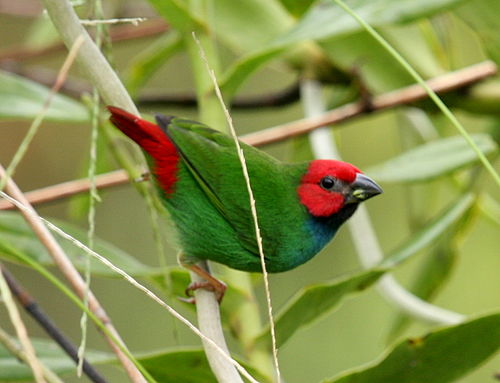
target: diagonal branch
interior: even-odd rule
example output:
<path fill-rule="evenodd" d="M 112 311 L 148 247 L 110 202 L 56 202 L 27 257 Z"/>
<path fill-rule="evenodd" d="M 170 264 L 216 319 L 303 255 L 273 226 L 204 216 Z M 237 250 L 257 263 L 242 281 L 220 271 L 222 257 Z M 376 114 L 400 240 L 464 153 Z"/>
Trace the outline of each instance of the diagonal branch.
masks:
<path fill-rule="evenodd" d="M 368 113 L 365 102 L 357 101 L 326 112 L 318 116 L 303 119 L 263 130 L 243 136 L 241 140 L 251 145 L 258 146 L 280 141 L 312 131 L 326 125 L 335 124 Z M 437 94 L 465 87 L 497 73 L 497 67 L 492 61 L 486 61 L 428 80 L 428 84 Z M 418 85 L 413 85 L 373 97 L 370 104 L 370 111 L 373 112 L 411 103 L 428 97 L 426 91 Z M 78 193 L 87 192 L 90 186 L 88 179 L 82 179 L 51 186 L 26 193 L 26 198 L 33 204 L 43 203 L 68 197 Z M 96 187 L 100 189 L 128 183 L 129 179 L 123 169 L 96 176 Z M 0 210 L 15 208 L 11 203 L 5 200 L 0 200 Z M 335 125 L 334 128 L 341 128 L 341 125 Z"/>

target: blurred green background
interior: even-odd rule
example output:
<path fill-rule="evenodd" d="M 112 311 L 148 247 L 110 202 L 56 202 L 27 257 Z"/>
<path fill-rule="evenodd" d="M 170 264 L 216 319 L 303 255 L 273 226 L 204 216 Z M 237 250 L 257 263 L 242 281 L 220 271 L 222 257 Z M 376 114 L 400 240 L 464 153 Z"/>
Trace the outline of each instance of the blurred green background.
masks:
<path fill-rule="evenodd" d="M 399 310 L 385 301 L 373 287 L 346 300 L 339 308 L 299 332 L 279 350 L 282 374 L 287 383 L 315 382 L 377 359 L 394 340 L 390 335 Z M 456 258 L 448 279 L 433 300 L 436 305 L 461 313 L 474 316 L 498 310 L 500 298 L 499 216 L 496 220 L 486 217 L 478 207 L 465 233 L 453 243 Z M 464 12 L 471 12 L 483 2 L 464 1 L 463 11 L 448 10 L 402 25 L 388 25 L 380 28 L 384 35 L 426 78 L 482 61 L 490 55 L 479 33 L 459 17 Z M 91 284 L 131 350 L 137 353 L 178 346 L 199 346 L 199 340 L 161 308 L 122 280 L 94 277 Z M 418 226 L 438 213 L 456 192 L 456 179 L 466 182 L 468 170 L 458 174 L 448 175 L 432 181 L 411 185 L 381 182 L 385 194 L 366 204 L 384 252 L 389 253 L 413 234 Z M 88 163 L 91 127 L 89 123 L 45 121 L 13 177 L 23 192 L 85 176 Z M 335 135 L 343 159 L 365 169 L 389 159 L 422 142 L 408 124 L 406 106 L 362 116 L 341 124 Z M 96 233 L 99 238 L 107 240 L 148 265 L 159 265 L 146 204 L 131 186 L 123 185 L 100 193 L 102 200 L 97 206 Z M 277 311 L 300 288 L 361 269 L 348 230 L 344 226 L 332 243 L 310 262 L 290 272 L 270 276 L 273 305 Z M 337 68 L 359 67 L 371 92 L 380 93 L 410 82 L 374 43 L 366 43 L 365 31 L 347 34 L 334 42 L 325 41 L 321 48 L 337 54 L 334 61 Z M 53 39 L 53 33 L 41 25 L 48 24 L 47 16 L 40 13 L 38 2 L 25 1 L 27 15 L 0 7 L 0 54 L 17 48 L 42 46 Z M 77 342 L 80 337 L 79 320 L 80 312 L 40 276 L 24 267 L 9 264 L 9 268 L 32 293 L 63 330 Z M 139 91 L 141 95 L 195 93 L 190 61 L 186 53 L 180 52 L 162 65 Z M 299 101 L 285 107 L 244 111 L 233 109 L 232 114 L 238 134 L 244 134 L 302 118 L 304 114 Z M 258 69 L 237 95 L 257 95 L 282 89 L 296 82 L 298 72 L 279 59 Z M 31 120 L 0 115 L 0 163 L 7 166 L 30 126 Z M 498 106 L 484 113 L 476 113 L 460 105 L 460 93 L 450 97 L 454 112 L 470 133 L 499 131 Z M 1 57 L 1 70 L 35 72 L 42 69 L 58 71 L 67 51 L 60 50 L 31 58 Z M 117 70 L 125 80 L 132 61 L 136 56 L 159 38 L 159 34 L 149 37 L 113 43 L 112 57 Z M 38 208 L 39 215 L 69 221 L 83 228 L 87 227 L 85 215 L 75 213 L 76 198 L 49 203 Z M 278 144 L 266 146 L 264 150 L 285 161 L 302 160 L 311 155 L 303 139 L 291 139 Z M 143 1 L 104 1 L 106 15 L 156 17 L 155 11 Z M 434 252 L 432 246 L 397 269 L 395 275 L 402 285 L 411 288 L 420 268 Z M 492 382 L 494 373 L 500 372 L 500 357 L 496 356 L 473 372 L 458 381 L 464 383 Z M 440 137 L 456 135 L 453 127 L 429 104 L 419 104 Z M 142 112 L 161 112 L 198 119 L 196 109 L 154 105 L 141 107 Z M 474 187 L 482 195 L 498 196 L 498 188 L 487 174 L 482 174 Z M 420 335 L 435 327 L 413 320 L 399 338 Z M 99 334 L 90 325 L 89 344 L 92 349 L 108 350 Z M 239 54 L 220 42 L 221 65 L 227 65 Z M 117 369 L 107 366 L 102 369 L 117 382 L 127 379 Z M 24 314 L 31 336 L 46 337 L 40 329 Z M 191 320 L 196 321 L 193 311 L 172 300 L 173 305 Z M 175 250 L 169 246 L 167 234 L 165 255 L 169 264 L 175 264 Z M 265 307 L 262 285 L 258 280 L 256 291 L 261 308 Z M 0 306 L 0 324 L 10 329 L 4 306 Z M 326 97 L 334 103 L 338 91 L 335 82 Z M 385 65 L 387 78 L 399 76 L 399 80 L 388 83 L 380 74 Z M 9 98 L 0 90 L 0 101 L 9 109 Z M 494 97 L 500 99 L 499 80 L 496 76 L 495 90 Z M 79 78 L 82 74 L 73 67 L 70 78 Z M 105 166 L 117 168 L 116 162 L 110 158 Z M 342 86 L 341 92 L 352 90 L 352 84 Z M 239 346 L 229 337 L 230 348 Z M 338 44 L 330 51 L 328 44 Z M 80 381 L 71 377 L 64 381 Z M 261 319 L 266 322 L 265 310 Z"/>

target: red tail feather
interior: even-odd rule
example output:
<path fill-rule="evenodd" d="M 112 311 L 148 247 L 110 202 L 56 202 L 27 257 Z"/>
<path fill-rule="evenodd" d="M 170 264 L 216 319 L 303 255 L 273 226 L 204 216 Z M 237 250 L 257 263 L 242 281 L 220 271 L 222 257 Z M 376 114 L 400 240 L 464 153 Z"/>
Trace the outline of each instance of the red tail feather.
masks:
<path fill-rule="evenodd" d="M 174 145 L 160 127 L 153 123 L 142 119 L 119 108 L 108 105 L 108 109 L 111 113 L 110 121 L 119 129 L 136 143 L 154 159 L 154 167 L 152 170 L 162 188 L 167 195 L 173 193 L 175 184 L 177 180 L 177 175 L 179 155 Z"/>

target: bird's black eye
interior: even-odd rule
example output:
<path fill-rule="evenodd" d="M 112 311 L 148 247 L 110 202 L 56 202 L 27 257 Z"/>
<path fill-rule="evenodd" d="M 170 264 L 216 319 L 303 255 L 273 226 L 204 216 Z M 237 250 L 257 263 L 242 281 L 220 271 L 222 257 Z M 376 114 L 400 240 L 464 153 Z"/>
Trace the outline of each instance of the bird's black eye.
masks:
<path fill-rule="evenodd" d="M 334 186 L 335 185 L 335 181 L 331 176 L 327 176 L 323 178 L 322 178 L 320 182 L 321 187 L 327 190 L 331 190 Z"/>

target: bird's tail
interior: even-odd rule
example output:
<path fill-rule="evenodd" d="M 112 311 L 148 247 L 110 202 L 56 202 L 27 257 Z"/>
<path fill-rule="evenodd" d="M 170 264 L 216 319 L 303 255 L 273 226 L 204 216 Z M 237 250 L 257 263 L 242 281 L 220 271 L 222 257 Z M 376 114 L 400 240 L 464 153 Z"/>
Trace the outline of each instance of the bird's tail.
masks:
<path fill-rule="evenodd" d="M 150 157 L 153 161 L 151 171 L 156 177 L 160 186 L 167 195 L 173 192 L 177 180 L 178 166 L 180 156 L 175 146 L 164 131 L 158 125 L 142 119 L 118 107 L 108 106 L 107 108 L 111 114 L 110 121 L 126 135 L 138 144 Z"/>

